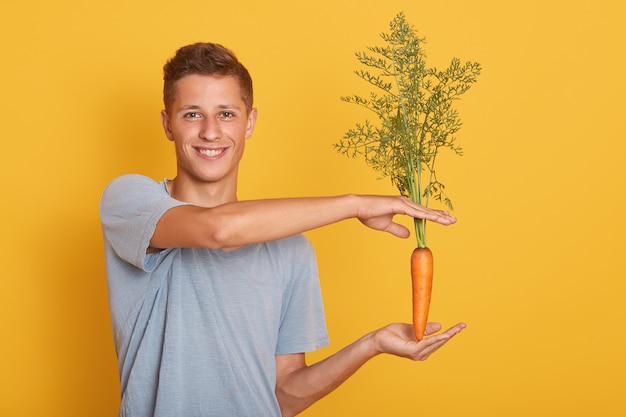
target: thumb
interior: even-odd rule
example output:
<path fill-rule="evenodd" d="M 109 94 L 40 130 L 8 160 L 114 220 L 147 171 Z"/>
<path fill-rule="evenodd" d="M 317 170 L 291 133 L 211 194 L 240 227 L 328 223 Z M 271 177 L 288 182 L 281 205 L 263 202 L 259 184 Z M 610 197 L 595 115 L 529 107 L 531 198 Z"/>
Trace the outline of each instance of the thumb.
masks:
<path fill-rule="evenodd" d="M 401 238 L 407 238 L 411 235 L 409 229 L 404 226 L 397 223 L 391 222 L 387 228 L 384 230 L 387 232 L 391 233 L 391 234 Z"/>

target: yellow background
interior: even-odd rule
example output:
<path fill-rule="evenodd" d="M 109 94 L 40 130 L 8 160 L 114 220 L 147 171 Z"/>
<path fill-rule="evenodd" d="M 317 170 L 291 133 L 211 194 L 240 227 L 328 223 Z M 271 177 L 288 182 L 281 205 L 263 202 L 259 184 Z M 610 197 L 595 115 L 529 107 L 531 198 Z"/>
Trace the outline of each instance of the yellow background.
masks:
<path fill-rule="evenodd" d="M 430 318 L 447 325 L 466 320 L 469 328 L 426 362 L 416 363 L 392 357 L 376 357 L 340 389 L 305 412 L 304 416 L 626 416 L 623 398 L 626 361 L 624 258 L 626 163 L 624 128 L 626 9 L 624 1 L 329 1 L 301 2 L 121 1 L 0 1 L 0 94 L 2 203 L 1 207 L 0 356 L 0 416 L 113 416 L 119 401 L 117 373 L 108 313 L 98 210 L 100 192 L 113 177 L 133 171 L 160 179 L 174 174 L 173 149 L 160 130 L 161 66 L 177 47 L 194 41 L 217 41 L 233 49 L 253 74 L 260 117 L 242 166 L 240 198 L 349 193 L 396 193 L 387 180 L 380 181 L 362 161 L 344 158 L 331 148 L 347 129 L 366 116 L 361 109 L 339 101 L 339 96 L 368 90 L 351 72 L 358 67 L 353 53 L 381 43 L 378 35 L 400 9 L 427 40 L 428 64 L 444 68 L 453 56 L 482 63 L 484 71 L 478 82 L 458 103 L 464 125 L 458 136 L 466 156 L 442 158 L 439 169 L 460 220 L 454 227 L 430 227 L 429 245 L 435 253 L 435 284 Z M 369 331 L 390 322 L 411 320 L 408 260 L 415 240 L 399 240 L 349 221 L 310 233 L 318 254 L 332 346 L 312 355 L 316 361 Z"/>

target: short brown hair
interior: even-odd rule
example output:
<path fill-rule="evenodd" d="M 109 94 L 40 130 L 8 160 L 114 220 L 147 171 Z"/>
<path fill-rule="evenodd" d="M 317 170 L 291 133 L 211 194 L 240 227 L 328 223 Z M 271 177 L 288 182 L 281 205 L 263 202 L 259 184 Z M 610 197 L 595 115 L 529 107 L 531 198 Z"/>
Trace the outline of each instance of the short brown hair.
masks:
<path fill-rule="evenodd" d="M 194 74 L 212 76 L 233 76 L 239 81 L 242 97 L 249 113 L 253 106 L 253 95 L 252 80 L 248 70 L 238 60 L 233 52 L 221 45 L 213 43 L 196 43 L 181 47 L 171 59 L 164 65 L 164 84 L 163 97 L 165 109 L 168 113 L 175 98 L 175 92 L 176 82 L 185 76 Z"/>

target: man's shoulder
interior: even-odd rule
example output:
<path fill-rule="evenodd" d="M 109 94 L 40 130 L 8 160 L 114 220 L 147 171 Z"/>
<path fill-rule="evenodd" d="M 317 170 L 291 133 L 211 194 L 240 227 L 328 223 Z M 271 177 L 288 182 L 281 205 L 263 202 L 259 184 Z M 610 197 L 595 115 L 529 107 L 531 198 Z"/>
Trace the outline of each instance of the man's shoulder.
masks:
<path fill-rule="evenodd" d="M 150 185 L 154 186 L 159 184 L 158 182 L 147 176 L 141 174 L 133 173 L 129 173 L 117 177 L 110 181 L 106 188 L 108 189 L 111 188 L 130 186 L 137 185 Z"/>
<path fill-rule="evenodd" d="M 157 208 L 163 205 L 170 206 L 175 203 L 169 196 L 162 182 L 160 183 L 146 176 L 137 174 L 126 174 L 112 180 L 105 188 L 102 194 L 100 204 L 101 212 L 119 213 L 124 212 L 130 207 L 150 207 Z"/>
<path fill-rule="evenodd" d="M 137 195 L 141 195 L 146 192 L 151 194 L 156 193 L 160 195 L 161 192 L 165 193 L 164 187 L 162 186 L 162 182 L 158 182 L 147 176 L 138 174 L 125 174 L 114 179 L 106 186 L 103 192 L 103 198 L 106 199 L 108 195 L 118 199 L 120 195 L 127 195 L 132 194 Z"/>

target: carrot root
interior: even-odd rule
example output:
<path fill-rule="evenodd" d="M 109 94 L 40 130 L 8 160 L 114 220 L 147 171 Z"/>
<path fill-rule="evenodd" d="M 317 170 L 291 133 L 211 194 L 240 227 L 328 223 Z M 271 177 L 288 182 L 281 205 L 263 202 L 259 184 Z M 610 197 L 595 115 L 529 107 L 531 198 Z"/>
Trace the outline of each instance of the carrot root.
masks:
<path fill-rule="evenodd" d="M 418 340 L 422 340 L 424 336 L 428 319 L 429 308 L 432 290 L 433 268 L 433 256 L 431 250 L 427 248 L 415 248 L 411 256 L 412 295 L 413 319 L 413 324 L 415 335 Z"/>

